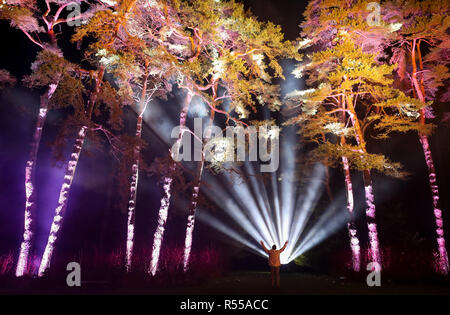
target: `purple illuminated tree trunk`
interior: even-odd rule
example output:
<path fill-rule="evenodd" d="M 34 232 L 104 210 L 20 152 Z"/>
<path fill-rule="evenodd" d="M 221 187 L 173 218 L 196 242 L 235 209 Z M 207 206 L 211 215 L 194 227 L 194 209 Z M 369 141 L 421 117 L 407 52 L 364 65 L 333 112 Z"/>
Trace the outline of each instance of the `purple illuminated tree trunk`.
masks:
<path fill-rule="evenodd" d="M 34 222 L 36 209 L 36 198 L 35 171 L 37 162 L 37 158 L 42 132 L 46 119 L 48 111 L 48 104 L 59 84 L 60 76 L 56 80 L 47 87 L 46 91 L 40 98 L 40 106 L 36 125 L 29 153 L 29 157 L 26 163 L 25 172 L 25 200 L 24 223 L 24 228 L 23 239 L 20 246 L 18 262 L 16 268 L 16 276 L 19 277 L 29 273 L 29 259 L 34 240 L 35 226 Z M 48 47 L 38 44 L 25 30 L 21 29 L 30 40 L 44 49 L 54 50 L 58 51 L 56 36 L 53 30 L 53 26 L 49 25 L 47 34 L 50 39 Z"/>
<path fill-rule="evenodd" d="M 45 94 L 42 95 L 40 99 L 40 105 L 38 117 L 29 154 L 29 157 L 26 163 L 25 174 L 25 191 L 26 195 L 24 228 L 23 239 L 20 247 L 20 251 L 16 271 L 16 276 L 19 277 L 28 273 L 28 267 L 30 251 L 33 245 L 34 237 L 34 223 L 36 204 L 35 174 L 35 170 L 37 161 L 37 156 L 43 128 L 47 116 L 48 108 L 48 104 L 54 93 L 58 85 L 58 81 L 57 83 L 50 84 Z"/>
<path fill-rule="evenodd" d="M 68 202 L 68 198 L 78 162 L 83 146 L 88 129 L 88 125 L 83 125 L 79 131 L 67 166 L 63 184 L 62 184 L 59 197 L 58 202 L 52 222 L 48 239 L 41 261 L 38 273 L 39 277 L 43 276 L 46 271 L 50 268 L 51 259 L 55 246 L 55 244 L 59 236 Z M 103 76 L 104 69 L 100 69 L 95 79 L 95 87 L 88 102 L 86 117 L 87 119 L 91 118 L 94 106 L 96 102 Z"/>
<path fill-rule="evenodd" d="M 352 253 L 352 269 L 356 272 L 360 272 L 360 249 L 359 240 L 357 236 L 357 231 L 356 226 L 354 220 L 354 203 L 353 190 L 350 173 L 349 163 L 347 157 L 342 156 L 342 161 L 345 179 L 346 192 L 347 202 L 347 209 L 349 213 L 349 221 L 347 224 L 348 231 L 350 239 L 350 245 Z"/>
<path fill-rule="evenodd" d="M 449 268 L 449 264 L 448 255 L 445 244 L 445 239 L 443 225 L 442 211 L 440 208 L 439 188 L 437 183 L 435 167 L 430 147 L 428 138 L 426 135 L 419 133 L 419 139 L 423 150 L 428 172 L 429 182 L 432 197 L 433 211 L 435 217 L 436 227 L 436 236 L 439 255 L 438 260 L 438 266 L 440 273 L 445 275 L 448 274 Z M 413 69 L 412 80 L 415 92 L 422 103 L 426 103 L 425 96 L 425 89 L 422 81 L 420 84 L 417 78 L 417 69 L 415 52 L 417 47 L 421 71 L 423 70 L 421 54 L 419 44 L 416 48 L 416 40 L 414 38 L 412 48 L 412 57 Z M 420 113 L 420 123 L 425 126 L 425 109 L 423 108 Z"/>
<path fill-rule="evenodd" d="M 134 148 L 134 162 L 132 166 L 132 174 L 130 188 L 130 196 L 128 204 L 127 236 L 126 249 L 126 270 L 130 272 L 132 261 L 134 238 L 135 222 L 136 200 L 138 184 L 139 172 L 140 147 L 139 145 Z M 145 108 L 147 90 L 148 76 L 148 62 L 146 65 L 142 89 L 138 107 L 139 114 L 137 119 L 136 130 L 136 137 L 140 139 L 142 134 L 143 115 L 145 111 L 146 107 Z"/>
<path fill-rule="evenodd" d="M 82 126 L 78 133 L 72 153 L 66 169 L 66 173 L 64 177 L 64 182 L 61 188 L 58 203 L 50 230 L 50 234 L 44 252 L 39 269 L 38 276 L 42 276 L 50 266 L 50 263 L 54 248 L 59 235 L 59 232 L 62 226 L 64 216 L 67 206 L 70 189 L 72 184 L 76 169 L 87 132 L 87 126 Z"/>
<path fill-rule="evenodd" d="M 155 275 L 157 271 L 159 262 L 161 246 L 163 240 L 170 202 L 173 179 L 171 174 L 176 170 L 176 162 L 172 162 L 169 168 L 169 175 L 164 176 L 163 187 L 163 195 L 158 213 L 157 227 L 154 233 L 154 237 L 152 249 L 150 265 L 148 271 L 150 274 Z M 178 151 L 180 146 L 186 122 L 188 110 L 193 96 L 191 92 L 188 90 L 179 118 L 179 127 L 180 127 L 176 144 L 174 146 Z M 172 154 L 178 154 L 178 152 L 172 152 Z"/>

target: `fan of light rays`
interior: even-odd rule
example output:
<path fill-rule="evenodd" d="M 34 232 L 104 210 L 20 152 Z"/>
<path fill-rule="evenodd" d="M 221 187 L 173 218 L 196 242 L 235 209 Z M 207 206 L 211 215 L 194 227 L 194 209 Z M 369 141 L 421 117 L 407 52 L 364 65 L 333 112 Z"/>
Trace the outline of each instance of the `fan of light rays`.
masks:
<path fill-rule="evenodd" d="M 298 136 L 293 128 L 285 128 L 280 137 L 280 166 L 277 171 L 263 175 L 260 171 L 260 163 L 245 161 L 241 167 L 242 176 L 227 172 L 217 175 L 204 171 L 202 179 L 205 183 L 200 190 L 222 210 L 213 214 L 201 208 L 197 212 L 199 220 L 209 225 L 230 239 L 242 244 L 246 249 L 262 256 L 267 256 L 259 244 L 260 240 L 264 241 L 266 246 L 276 245 L 278 249 L 289 239 L 288 246 L 281 256 L 281 262 L 285 265 L 303 253 L 317 245 L 328 237 L 346 222 L 345 203 L 334 202 L 327 207 L 317 222 L 309 222 L 323 191 L 324 167 L 320 164 L 313 165 L 307 180 L 302 180 L 307 184 L 299 188 L 299 182 L 295 177 Z M 176 119 L 170 119 L 167 115 L 163 115 L 164 106 L 154 106 L 144 119 L 149 125 L 168 145 L 172 142 L 169 137 L 171 128 L 176 125 Z M 268 113 L 266 119 L 271 118 Z"/>
<path fill-rule="evenodd" d="M 225 172 L 219 176 L 206 174 L 204 179 L 207 183 L 203 188 L 203 192 L 222 209 L 226 218 L 220 213 L 214 216 L 206 211 L 201 209 L 198 214 L 200 220 L 237 242 L 242 244 L 249 250 L 263 256 L 267 256 L 259 244 L 261 239 L 267 247 L 274 245 L 278 248 L 282 247 L 285 241 L 289 240 L 288 246 L 281 255 L 281 263 L 286 264 L 293 260 L 304 252 L 320 243 L 346 222 L 345 206 L 341 198 L 329 205 L 314 224 L 308 225 L 311 216 L 323 191 L 324 166 L 320 164 L 314 165 L 307 183 L 303 188 L 298 188 L 300 183 L 295 179 L 296 157 L 295 145 L 298 140 L 294 133 L 288 134 L 281 138 L 280 153 L 280 168 L 276 171 L 265 175 L 265 181 L 259 170 L 259 163 L 245 161 L 241 168 L 243 175 L 238 175 L 233 172 Z"/>

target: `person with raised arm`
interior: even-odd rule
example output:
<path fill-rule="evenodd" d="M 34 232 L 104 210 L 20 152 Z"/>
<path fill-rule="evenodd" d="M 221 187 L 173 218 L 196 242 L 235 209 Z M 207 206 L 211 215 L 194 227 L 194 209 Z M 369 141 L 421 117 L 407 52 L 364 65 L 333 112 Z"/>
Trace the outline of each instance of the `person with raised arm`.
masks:
<path fill-rule="evenodd" d="M 286 241 L 284 245 L 281 249 L 277 250 L 276 245 L 273 245 L 271 249 L 270 250 L 266 248 L 263 241 L 261 240 L 261 244 L 265 252 L 268 254 L 269 258 L 268 263 L 270 267 L 271 271 L 272 286 L 275 286 L 275 282 L 277 287 L 281 286 L 280 285 L 280 276 L 279 274 L 281 262 L 280 264 L 280 255 L 285 249 L 288 243 L 288 241 Z"/>

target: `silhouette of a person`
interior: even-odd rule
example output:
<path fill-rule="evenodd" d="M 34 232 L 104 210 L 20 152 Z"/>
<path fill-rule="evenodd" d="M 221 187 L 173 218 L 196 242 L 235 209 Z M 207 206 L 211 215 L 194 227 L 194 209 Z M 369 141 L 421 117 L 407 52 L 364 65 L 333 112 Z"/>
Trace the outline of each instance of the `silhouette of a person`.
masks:
<path fill-rule="evenodd" d="M 269 261 L 268 261 L 271 271 L 272 286 L 276 285 L 278 288 L 280 285 L 280 277 L 279 272 L 281 263 L 280 262 L 280 255 L 285 249 L 288 243 L 288 241 L 286 241 L 284 245 L 281 249 L 277 250 L 276 245 L 273 245 L 271 249 L 270 250 L 266 248 L 263 241 L 261 240 L 261 244 L 264 250 L 268 255 L 269 257 Z"/>

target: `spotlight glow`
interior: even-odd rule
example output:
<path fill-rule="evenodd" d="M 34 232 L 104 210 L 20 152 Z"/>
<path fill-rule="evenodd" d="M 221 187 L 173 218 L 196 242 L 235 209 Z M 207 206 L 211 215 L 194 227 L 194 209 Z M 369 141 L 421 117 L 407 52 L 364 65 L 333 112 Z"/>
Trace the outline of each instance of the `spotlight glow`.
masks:
<path fill-rule="evenodd" d="M 345 203 L 342 196 L 328 207 L 320 218 L 308 231 L 304 237 L 305 229 L 319 198 L 323 190 L 324 167 L 319 163 L 314 166 L 311 177 L 306 188 L 302 191 L 298 188 L 298 184 L 295 180 L 295 137 L 286 135 L 281 142 L 281 161 L 279 170 L 270 174 L 268 183 L 263 182 L 262 174 L 255 171 L 260 168 L 252 162 L 245 162 L 242 168 L 244 179 L 233 173 L 226 172 L 218 177 L 206 173 L 205 179 L 208 184 L 203 186 L 204 193 L 219 206 L 237 227 L 227 224 L 225 220 L 217 218 L 202 209 L 198 212 L 199 219 L 235 241 L 239 242 L 249 250 L 262 256 L 267 257 L 266 253 L 261 249 L 258 241 L 262 240 L 269 246 L 275 245 L 280 249 L 286 240 L 290 240 L 286 249 L 280 256 L 281 264 L 287 264 L 307 250 L 315 246 L 325 239 L 346 222 Z"/>
<path fill-rule="evenodd" d="M 295 149 L 298 142 L 298 137 L 292 127 L 284 129 L 280 139 L 280 168 L 274 173 L 265 173 L 268 177 L 263 181 L 260 164 L 246 161 L 241 167 L 245 178 L 240 177 L 233 173 L 224 172 L 220 175 L 213 175 L 205 170 L 202 180 L 207 184 L 202 185 L 202 191 L 224 211 L 216 216 L 199 207 L 197 212 L 198 218 L 232 240 L 241 244 L 248 250 L 261 256 L 268 257 L 259 244 L 261 239 L 269 246 L 276 245 L 278 249 L 289 239 L 288 247 L 280 256 L 281 264 L 287 264 L 307 250 L 317 245 L 332 234 L 346 218 L 345 203 L 340 206 L 343 210 L 338 217 L 331 215 L 326 217 L 336 222 L 318 222 L 314 224 L 308 224 L 310 219 L 324 188 L 323 181 L 325 173 L 324 167 L 320 164 L 314 166 L 305 188 L 301 189 L 295 179 L 296 164 L 296 154 Z M 161 115 L 154 114 L 163 111 L 163 107 L 153 106 L 153 112 L 143 119 L 166 143 L 170 143 L 169 137 L 171 128 L 176 125 L 175 119 L 160 119 Z M 309 231 L 314 229 L 315 235 L 303 235 L 307 226 Z M 335 208 L 330 206 L 323 215 L 335 211 Z M 270 113 L 267 112 L 265 119 L 270 119 Z"/>

